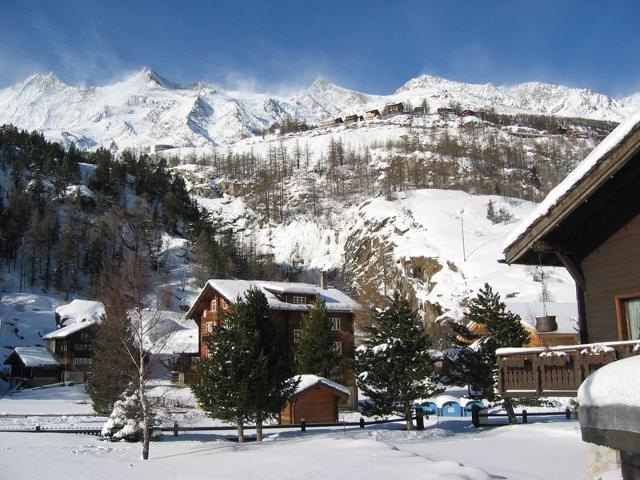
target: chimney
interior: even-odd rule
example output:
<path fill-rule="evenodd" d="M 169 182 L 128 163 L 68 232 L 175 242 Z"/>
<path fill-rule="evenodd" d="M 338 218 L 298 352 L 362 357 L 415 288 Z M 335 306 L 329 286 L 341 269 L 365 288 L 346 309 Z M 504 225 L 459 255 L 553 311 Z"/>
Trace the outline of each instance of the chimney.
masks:
<path fill-rule="evenodd" d="M 320 288 L 325 289 L 327 289 L 327 280 L 326 273 L 325 271 L 321 271 L 320 274 Z"/>

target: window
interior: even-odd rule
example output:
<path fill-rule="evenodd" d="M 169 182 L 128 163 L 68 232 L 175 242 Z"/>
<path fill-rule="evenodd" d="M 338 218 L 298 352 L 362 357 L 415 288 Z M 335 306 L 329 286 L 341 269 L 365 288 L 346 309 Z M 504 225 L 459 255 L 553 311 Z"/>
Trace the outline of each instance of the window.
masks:
<path fill-rule="evenodd" d="M 625 340 L 633 340 L 640 339 L 640 297 L 633 298 L 617 298 L 618 327 L 620 339 Z"/>
<path fill-rule="evenodd" d="M 306 296 L 302 296 L 294 295 L 292 298 L 292 303 L 297 304 L 305 304 L 307 303 Z"/>
<path fill-rule="evenodd" d="M 216 299 L 213 299 L 210 304 L 210 310 L 212 311 L 216 311 L 217 309 L 217 304 Z"/>
<path fill-rule="evenodd" d="M 342 343 L 339 341 L 335 341 L 333 344 L 333 351 L 339 354 L 342 354 Z"/>
<path fill-rule="evenodd" d="M 81 332 L 80 337 L 83 341 L 89 340 L 89 333 L 87 332 Z"/>
<path fill-rule="evenodd" d="M 206 331 L 207 333 L 211 333 L 213 332 L 213 328 L 214 326 L 212 321 L 208 321 L 210 322 L 206 322 Z"/>
<path fill-rule="evenodd" d="M 331 326 L 331 330 L 333 331 L 337 331 L 341 330 L 341 322 L 340 318 L 336 317 L 332 317 L 330 318 Z"/>
<path fill-rule="evenodd" d="M 293 339 L 294 343 L 298 343 L 299 342 L 302 335 L 302 330 L 300 329 L 294 329 L 293 332 Z"/>
<path fill-rule="evenodd" d="M 87 352 L 92 350 L 92 345 L 90 344 L 75 344 L 74 349 L 75 352 Z"/>

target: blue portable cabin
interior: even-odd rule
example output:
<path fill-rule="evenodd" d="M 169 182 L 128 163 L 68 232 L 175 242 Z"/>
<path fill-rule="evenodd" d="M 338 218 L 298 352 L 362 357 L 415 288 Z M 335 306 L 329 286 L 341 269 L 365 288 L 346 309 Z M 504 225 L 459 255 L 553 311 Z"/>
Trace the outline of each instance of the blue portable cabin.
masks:
<path fill-rule="evenodd" d="M 463 417 L 463 410 L 459 402 L 459 399 L 453 396 L 449 395 L 441 395 L 435 398 L 435 402 L 438 408 L 438 415 L 445 417 Z"/>
<path fill-rule="evenodd" d="M 435 402 L 431 401 L 426 401 L 422 403 L 418 406 L 422 409 L 425 415 L 437 415 L 438 413 L 438 407 Z"/>
<path fill-rule="evenodd" d="M 460 403 L 463 408 L 463 416 L 468 417 L 472 416 L 472 409 L 475 404 L 482 409 L 486 408 L 486 406 L 481 400 L 471 399 L 460 399 Z"/>

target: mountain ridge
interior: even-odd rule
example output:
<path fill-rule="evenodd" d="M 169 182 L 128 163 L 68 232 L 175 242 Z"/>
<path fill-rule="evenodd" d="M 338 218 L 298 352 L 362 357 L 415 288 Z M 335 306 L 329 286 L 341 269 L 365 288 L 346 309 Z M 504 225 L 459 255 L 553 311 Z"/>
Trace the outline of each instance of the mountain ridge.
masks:
<path fill-rule="evenodd" d="M 426 99 L 432 110 L 455 103 L 467 109 L 490 109 L 507 114 L 528 113 L 618 121 L 640 107 L 640 92 L 621 98 L 614 98 L 585 88 L 574 88 L 541 82 L 529 82 L 508 86 L 465 83 L 425 74 L 409 80 L 389 95 L 374 95 L 344 88 L 321 77 L 297 93 L 286 95 L 227 89 L 203 81 L 187 84 L 173 82 L 147 66 L 120 81 L 106 85 L 86 87 L 67 85 L 53 73 L 31 75 L 23 81 L 0 90 L 0 123 L 10 123 L 24 129 L 40 131 L 52 140 L 77 143 L 78 147 L 91 149 L 97 147 L 140 148 L 157 144 L 193 147 L 212 147 L 231 144 L 257 134 L 289 115 L 309 124 L 318 124 L 327 119 L 357 113 L 400 101 L 418 105 Z"/>

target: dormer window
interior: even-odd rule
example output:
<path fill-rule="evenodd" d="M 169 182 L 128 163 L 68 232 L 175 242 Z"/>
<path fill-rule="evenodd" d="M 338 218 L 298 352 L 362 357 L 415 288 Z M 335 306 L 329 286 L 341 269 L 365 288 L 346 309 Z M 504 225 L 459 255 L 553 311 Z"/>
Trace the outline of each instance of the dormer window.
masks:
<path fill-rule="evenodd" d="M 295 304 L 305 304 L 307 303 L 307 299 L 306 296 L 293 295 L 292 298 L 292 303 Z"/>

